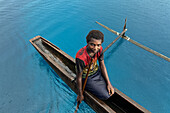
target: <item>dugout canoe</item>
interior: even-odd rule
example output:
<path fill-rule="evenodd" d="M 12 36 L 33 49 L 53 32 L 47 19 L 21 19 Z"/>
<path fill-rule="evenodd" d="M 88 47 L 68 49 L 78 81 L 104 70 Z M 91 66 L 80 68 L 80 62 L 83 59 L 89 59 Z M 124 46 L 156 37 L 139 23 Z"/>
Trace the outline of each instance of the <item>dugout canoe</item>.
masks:
<path fill-rule="evenodd" d="M 60 77 L 73 91 L 77 94 L 78 91 L 76 87 L 76 81 L 74 81 L 75 76 L 76 78 L 75 65 L 75 59 L 63 51 L 58 47 L 53 44 L 44 38 L 40 36 L 37 36 L 29 40 L 31 43 L 40 54 L 52 68 Z M 115 94 L 111 97 L 109 101 L 103 101 L 99 99 L 89 92 L 87 91 L 84 92 L 84 101 L 95 111 L 99 113 L 150 113 L 150 111 L 149 111 L 143 107 L 127 96 L 116 88 L 115 89 Z"/>

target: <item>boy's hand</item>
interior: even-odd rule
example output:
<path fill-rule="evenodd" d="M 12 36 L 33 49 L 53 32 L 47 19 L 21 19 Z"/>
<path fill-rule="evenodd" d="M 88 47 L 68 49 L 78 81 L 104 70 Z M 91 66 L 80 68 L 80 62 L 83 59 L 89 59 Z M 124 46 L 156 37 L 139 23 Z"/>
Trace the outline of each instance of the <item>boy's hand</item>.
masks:
<path fill-rule="evenodd" d="M 110 84 L 108 84 L 107 87 L 110 97 L 111 96 L 114 94 L 114 89 L 112 85 Z"/>
<path fill-rule="evenodd" d="M 84 96 L 82 95 L 78 95 L 77 98 L 77 102 L 81 102 L 80 103 L 84 100 Z"/>

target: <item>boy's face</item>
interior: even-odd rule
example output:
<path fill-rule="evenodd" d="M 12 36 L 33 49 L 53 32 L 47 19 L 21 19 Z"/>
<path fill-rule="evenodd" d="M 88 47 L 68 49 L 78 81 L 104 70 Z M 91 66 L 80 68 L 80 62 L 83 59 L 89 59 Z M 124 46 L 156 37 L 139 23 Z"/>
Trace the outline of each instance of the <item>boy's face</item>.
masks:
<path fill-rule="evenodd" d="M 92 38 L 87 44 L 88 47 L 91 52 L 95 54 L 96 53 L 98 52 L 101 46 L 102 42 L 102 40 L 100 38 L 99 40 Z"/>

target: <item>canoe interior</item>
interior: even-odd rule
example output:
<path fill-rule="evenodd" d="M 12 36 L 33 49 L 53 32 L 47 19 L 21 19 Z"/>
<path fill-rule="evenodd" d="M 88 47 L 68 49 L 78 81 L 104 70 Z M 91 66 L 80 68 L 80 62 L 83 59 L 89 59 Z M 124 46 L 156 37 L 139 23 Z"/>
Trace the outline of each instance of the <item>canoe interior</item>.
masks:
<path fill-rule="evenodd" d="M 64 81 L 76 94 L 77 92 L 76 85 L 75 81 L 73 81 L 76 75 L 75 68 L 75 59 L 70 56 L 63 51 L 59 48 L 50 42 L 40 36 L 37 36 L 30 40 L 30 41 L 32 44 L 37 50 L 41 55 L 48 63 L 54 70 Z M 115 88 L 115 93 L 110 99 L 106 101 L 102 101 L 90 93 L 86 91 L 85 92 L 85 102 L 91 106 L 96 112 L 104 112 L 104 108 L 105 109 L 109 110 L 107 112 L 129 113 L 150 113 L 150 112 L 137 103 Z"/>

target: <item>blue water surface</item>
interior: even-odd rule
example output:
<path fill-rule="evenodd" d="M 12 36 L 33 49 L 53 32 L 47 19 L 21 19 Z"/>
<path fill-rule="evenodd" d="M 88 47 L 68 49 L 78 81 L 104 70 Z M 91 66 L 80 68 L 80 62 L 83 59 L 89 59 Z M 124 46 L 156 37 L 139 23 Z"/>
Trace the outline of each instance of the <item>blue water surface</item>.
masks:
<path fill-rule="evenodd" d="M 74 58 L 77 51 L 86 44 L 85 38 L 89 31 L 93 29 L 97 29 L 103 32 L 105 36 L 105 40 L 102 45 L 104 48 L 116 38 L 114 34 L 94 22 L 97 21 L 119 32 L 121 32 L 123 28 L 125 18 L 127 18 L 127 26 L 128 30 L 126 33 L 130 38 L 167 56 L 170 57 L 170 31 L 169 33 L 170 25 L 169 21 L 170 17 L 170 0 L 142 0 L 138 1 L 134 0 L 88 0 L 84 1 L 76 0 L 71 1 L 67 0 L 0 0 L 0 82 L 0 113 L 70 113 L 74 112 L 76 105 L 76 99 L 77 95 L 66 85 L 50 67 L 30 43 L 28 40 L 36 36 L 40 35 L 59 47 Z M 105 54 L 105 62 L 112 85 L 117 88 L 138 103 L 153 113 L 170 113 L 170 63 L 142 49 L 123 39 L 119 39 Z M 94 112 L 84 101 L 80 106 L 79 113 L 92 113 Z"/>

